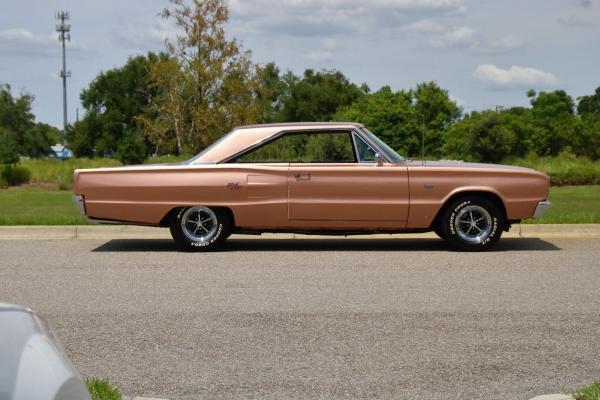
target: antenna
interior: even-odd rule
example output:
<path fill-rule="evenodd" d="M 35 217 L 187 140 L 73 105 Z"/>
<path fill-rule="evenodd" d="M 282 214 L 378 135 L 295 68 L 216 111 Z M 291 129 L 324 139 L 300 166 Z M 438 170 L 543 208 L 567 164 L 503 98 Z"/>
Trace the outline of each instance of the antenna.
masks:
<path fill-rule="evenodd" d="M 425 162 L 425 117 L 422 115 L 420 115 L 422 124 L 421 131 L 422 135 L 421 146 L 421 155 L 422 163 L 424 166 Z"/>
<path fill-rule="evenodd" d="M 71 39 L 70 33 L 71 25 L 67 22 L 70 18 L 69 13 L 65 11 L 60 11 L 55 14 L 55 17 L 58 22 L 56 25 L 56 30 L 58 33 L 58 39 L 62 46 L 62 70 L 59 72 L 63 82 L 63 136 L 63 145 L 67 146 L 66 135 L 68 125 L 67 114 L 67 78 L 71 76 L 71 72 L 66 70 L 66 48 L 65 43 Z"/>

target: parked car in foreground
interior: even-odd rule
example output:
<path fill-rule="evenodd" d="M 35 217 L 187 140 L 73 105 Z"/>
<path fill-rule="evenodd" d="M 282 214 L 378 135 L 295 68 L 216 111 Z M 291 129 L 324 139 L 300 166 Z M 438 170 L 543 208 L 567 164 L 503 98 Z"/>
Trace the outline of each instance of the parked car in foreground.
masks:
<path fill-rule="evenodd" d="M 45 320 L 28 308 L 16 305 L 0 303 L 0 400 L 89 400 L 90 396 L 82 379 L 67 357 L 58 340 Z"/>
<path fill-rule="evenodd" d="M 246 126 L 237 128 L 185 163 L 76 170 L 74 176 L 74 201 L 91 221 L 169 227 L 180 250 L 211 250 L 216 248 L 232 233 L 288 232 L 335 235 L 434 231 L 457 249 L 470 251 L 489 249 L 511 225 L 524 219 L 539 217 L 548 207 L 549 180 L 545 174 L 527 168 L 499 165 L 476 164 L 453 161 L 412 161 L 403 158 L 362 125 L 353 123 L 298 123 Z"/>

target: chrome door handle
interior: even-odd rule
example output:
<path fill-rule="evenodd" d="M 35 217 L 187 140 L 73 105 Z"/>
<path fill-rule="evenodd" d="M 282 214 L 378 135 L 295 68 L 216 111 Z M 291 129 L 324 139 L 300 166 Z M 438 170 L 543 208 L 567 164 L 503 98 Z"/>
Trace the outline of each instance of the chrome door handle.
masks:
<path fill-rule="evenodd" d="M 311 174 L 309 173 L 302 173 L 297 172 L 293 173 L 294 177 L 296 180 L 297 181 L 306 181 L 311 180 Z"/>

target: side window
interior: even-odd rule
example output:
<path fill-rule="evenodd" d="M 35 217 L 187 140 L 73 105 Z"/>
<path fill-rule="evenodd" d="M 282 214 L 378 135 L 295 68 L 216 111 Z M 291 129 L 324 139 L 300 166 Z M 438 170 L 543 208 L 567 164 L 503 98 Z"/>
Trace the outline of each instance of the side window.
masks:
<path fill-rule="evenodd" d="M 288 133 L 238 158 L 235 162 L 242 163 L 279 163 L 283 162 L 302 163 L 351 163 L 356 162 L 353 149 L 351 132 L 332 132 Z"/>
<path fill-rule="evenodd" d="M 375 151 L 359 136 L 353 133 L 354 140 L 356 147 L 357 154 L 359 162 L 375 162 Z"/>

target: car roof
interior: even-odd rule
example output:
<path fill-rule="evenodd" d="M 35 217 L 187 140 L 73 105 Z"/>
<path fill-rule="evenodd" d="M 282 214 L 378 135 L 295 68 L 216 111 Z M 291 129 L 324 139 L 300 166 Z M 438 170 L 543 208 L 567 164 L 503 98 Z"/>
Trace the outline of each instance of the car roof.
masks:
<path fill-rule="evenodd" d="M 289 122 L 285 123 L 275 123 L 263 124 L 245 125 L 236 127 L 235 129 L 250 129 L 273 128 L 278 128 L 297 129 L 299 130 L 309 128 L 313 129 L 318 128 L 344 128 L 348 127 L 353 128 L 364 128 L 363 124 L 351 122 Z"/>
<path fill-rule="evenodd" d="M 218 163 L 241 152 L 250 147 L 261 143 L 282 132 L 286 131 L 321 130 L 326 131 L 332 129 L 360 129 L 364 127 L 362 124 L 347 122 L 300 122 L 298 123 L 284 123 L 252 125 L 241 126 L 233 129 L 233 131 L 226 135 L 209 147 L 196 158 L 192 162 L 192 164 L 213 163 Z"/>

